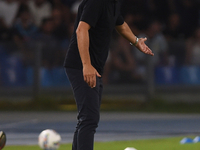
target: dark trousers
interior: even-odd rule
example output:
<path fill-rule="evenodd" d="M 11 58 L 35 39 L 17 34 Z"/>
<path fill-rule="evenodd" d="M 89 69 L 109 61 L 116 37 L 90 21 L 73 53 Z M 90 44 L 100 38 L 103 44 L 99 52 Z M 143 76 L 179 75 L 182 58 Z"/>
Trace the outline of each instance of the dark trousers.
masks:
<path fill-rule="evenodd" d="M 103 87 L 102 83 L 102 79 L 97 77 L 96 87 L 94 88 L 89 87 L 87 83 L 85 82 L 83 78 L 83 74 L 82 70 L 67 68 L 66 67 L 66 72 L 71 84 L 77 107 L 78 111 L 78 115 L 77 117 L 78 121 L 74 135 L 72 146 L 72 150 L 93 150 L 94 140 L 94 135 L 98 126 L 99 121 L 100 117 L 100 109 L 101 99 Z"/>

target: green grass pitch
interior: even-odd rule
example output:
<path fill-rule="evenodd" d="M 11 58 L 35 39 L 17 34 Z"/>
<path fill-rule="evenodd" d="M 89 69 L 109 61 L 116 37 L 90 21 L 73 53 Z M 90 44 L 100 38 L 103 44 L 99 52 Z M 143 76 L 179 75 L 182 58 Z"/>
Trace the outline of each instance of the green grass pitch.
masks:
<path fill-rule="evenodd" d="M 200 150 L 200 143 L 186 144 L 180 144 L 180 140 L 184 137 L 176 137 L 174 138 L 166 138 L 158 139 L 142 140 L 124 141 L 106 142 L 95 142 L 94 150 L 123 150 L 127 147 L 133 147 L 137 149 L 138 150 Z M 40 146 L 34 145 L 36 146 L 7 146 L 2 150 L 42 150 L 38 147 Z M 58 150 L 71 150 L 71 144 L 62 144 Z M 190 137 L 193 138 L 195 137 Z"/>

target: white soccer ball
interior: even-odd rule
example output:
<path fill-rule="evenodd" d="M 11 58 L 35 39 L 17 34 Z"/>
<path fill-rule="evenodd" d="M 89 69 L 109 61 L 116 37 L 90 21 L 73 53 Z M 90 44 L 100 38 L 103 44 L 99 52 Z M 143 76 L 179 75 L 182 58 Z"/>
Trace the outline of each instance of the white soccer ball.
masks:
<path fill-rule="evenodd" d="M 38 143 L 39 147 L 43 149 L 44 150 L 56 150 L 58 149 L 60 145 L 61 137 L 57 132 L 51 129 L 45 129 L 47 130 L 43 130 L 39 135 L 38 139 Z"/>
<path fill-rule="evenodd" d="M 128 147 L 123 150 L 138 150 L 133 147 Z"/>

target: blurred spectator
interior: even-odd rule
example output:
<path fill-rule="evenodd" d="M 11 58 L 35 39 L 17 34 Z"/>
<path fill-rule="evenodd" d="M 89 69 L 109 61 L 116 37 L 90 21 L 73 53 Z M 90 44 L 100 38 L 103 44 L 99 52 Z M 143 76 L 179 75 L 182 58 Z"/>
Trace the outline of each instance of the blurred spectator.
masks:
<path fill-rule="evenodd" d="M 70 23 L 68 26 L 68 31 L 69 37 L 71 37 L 74 31 L 74 23 Z"/>
<path fill-rule="evenodd" d="M 169 64 L 168 63 L 168 45 L 167 41 L 164 36 L 162 32 L 162 26 L 160 22 L 156 20 L 152 20 L 148 25 L 147 29 L 142 33 L 139 34 L 138 37 L 147 37 L 147 39 L 146 43 L 152 50 L 155 55 L 154 56 L 152 60 L 154 66 L 165 65 Z M 135 59 L 137 63 L 136 62 L 136 67 L 135 74 L 136 74 L 145 80 L 146 80 L 146 70 L 147 60 L 146 55 L 137 50 L 135 47 L 134 48 L 133 46 Z"/>
<path fill-rule="evenodd" d="M 147 4 L 148 6 L 147 5 L 148 15 L 147 13 L 148 17 L 154 17 L 158 19 L 159 21 L 163 23 L 164 22 L 166 22 L 167 17 L 168 19 L 168 14 L 170 14 L 170 6 L 172 5 L 170 5 L 173 0 L 148 0 Z"/>
<path fill-rule="evenodd" d="M 6 28 L 8 28 L 12 27 L 14 20 L 16 16 L 17 12 L 19 8 L 19 2 L 18 4 L 16 0 L 3 0 L 5 1 L 0 1 L 0 18 L 1 18 L 3 23 L 4 23 Z"/>
<path fill-rule="evenodd" d="M 28 4 L 28 5 L 30 9 L 30 11 L 33 16 L 34 21 L 37 26 L 40 26 L 43 19 L 51 16 L 51 4 L 46 0 L 30 0 Z"/>
<path fill-rule="evenodd" d="M 143 29 L 145 25 L 144 21 L 145 21 L 147 16 L 148 18 L 150 14 L 148 11 L 148 7 L 147 2 L 149 0 L 139 0 L 141 1 L 135 0 L 124 0 L 122 3 L 122 15 L 123 15 L 125 19 L 126 17 L 125 21 L 126 20 L 128 19 L 130 22 L 130 18 L 132 18 L 132 22 L 134 27 L 136 27 L 140 30 L 142 30 Z"/>
<path fill-rule="evenodd" d="M 19 14 L 19 18 L 16 21 L 13 27 L 13 30 L 14 36 L 13 36 L 15 44 L 17 45 L 20 53 L 21 53 L 24 64 L 29 65 L 30 65 L 34 62 L 33 61 L 34 52 L 32 48 L 33 41 L 32 41 L 36 35 L 38 29 L 33 23 L 33 21 L 30 13 L 28 9 L 27 10 L 23 9 Z"/>
<path fill-rule="evenodd" d="M 153 52 L 155 54 L 153 59 L 156 66 L 159 65 L 167 65 L 168 59 L 167 60 L 168 54 L 168 45 L 167 41 L 162 32 L 162 26 L 160 22 L 156 20 L 152 20 L 149 24 L 149 25 L 145 31 L 145 32 L 140 34 L 139 37 L 147 37 L 148 40 L 146 42 L 147 44 Z M 146 56 L 138 51 L 135 51 L 139 53 L 136 55 L 140 55 L 140 58 L 145 59 L 144 56 Z M 141 58 L 141 54 L 143 55 Z"/>
<path fill-rule="evenodd" d="M 184 41 L 183 41 L 185 37 L 182 31 L 181 30 L 181 26 L 180 17 L 178 13 L 172 13 L 169 17 L 168 21 L 166 25 L 166 27 L 164 31 L 164 34 L 168 42 L 169 47 L 168 54 L 170 55 L 169 59 L 170 61 L 170 65 L 175 66 L 179 66 L 183 64 L 185 60 L 185 46 Z"/>
<path fill-rule="evenodd" d="M 42 43 L 42 66 L 49 69 L 58 65 L 58 62 L 60 62 L 60 58 L 58 58 L 58 56 L 60 52 L 60 47 L 58 43 L 58 42 L 53 34 L 53 33 L 55 29 L 54 23 L 52 18 L 46 18 L 44 19 L 43 20 L 40 28 L 40 32 L 39 32 L 37 37 L 36 40 Z"/>
<path fill-rule="evenodd" d="M 29 0 L 18 0 L 19 5 L 19 9 L 17 14 L 17 18 L 21 12 L 25 10 L 29 9 L 29 8 L 28 4 Z"/>
<path fill-rule="evenodd" d="M 110 82 L 113 83 L 121 83 L 119 84 L 133 83 L 134 79 L 134 75 L 135 63 L 132 52 L 131 51 L 131 46 L 123 37 L 119 36 L 117 39 L 117 41 L 115 41 L 113 46 L 111 49 L 109 56 L 110 57 L 107 62 L 105 68 L 103 79 L 103 80 L 105 84 Z"/>
<path fill-rule="evenodd" d="M 168 39 L 176 39 L 183 38 L 184 36 L 182 32 L 181 31 L 180 26 L 181 28 L 180 17 L 178 13 L 174 13 L 170 15 L 167 24 L 166 22 L 166 27 L 164 31 L 165 37 Z"/>
<path fill-rule="evenodd" d="M 180 16 L 181 26 L 181 30 L 185 36 L 186 38 L 190 36 L 191 36 L 191 35 L 196 27 L 197 27 L 198 23 L 199 9 L 197 2 L 198 1 L 190 0 L 177 0 L 175 1 L 176 7 L 176 9 Z"/>
<path fill-rule="evenodd" d="M 53 10 L 54 9 L 59 9 L 61 12 L 62 20 L 66 25 L 70 23 L 72 18 L 71 17 L 70 8 L 67 6 L 63 4 L 61 0 L 51 0 Z"/>
<path fill-rule="evenodd" d="M 186 55 L 186 64 L 189 65 L 198 65 L 199 67 L 200 63 L 200 26 L 197 28 L 196 28 L 194 32 L 192 37 L 191 37 L 187 40 Z"/>
<path fill-rule="evenodd" d="M 127 13 L 131 13 L 135 15 L 140 14 L 145 14 L 146 10 L 146 5 L 147 1 L 146 3 L 147 0 L 124 0 L 122 3 L 122 11 L 123 15 L 126 15 Z"/>
<path fill-rule="evenodd" d="M 69 33 L 68 28 L 69 30 L 69 24 L 65 24 L 63 17 L 62 12 L 61 10 L 57 8 L 53 8 L 52 15 L 52 17 L 54 25 L 54 30 L 53 34 L 58 42 L 58 43 L 61 48 L 59 53 L 56 53 L 60 56 L 56 56 L 60 58 L 60 62 L 58 62 L 58 64 L 62 64 L 66 53 L 67 48 L 68 48 L 70 37 L 69 38 Z"/>
<path fill-rule="evenodd" d="M 61 2 L 67 6 L 71 7 L 71 5 L 76 1 L 72 0 L 61 0 Z"/>
<path fill-rule="evenodd" d="M 0 46 L 4 46 L 6 53 L 10 55 L 21 55 L 25 64 L 28 65 L 32 64 L 34 48 L 34 40 L 37 40 L 43 43 L 42 52 L 43 50 L 43 66 L 50 68 L 58 65 L 62 65 L 65 54 L 68 47 L 69 39 L 73 32 L 75 17 L 77 13 L 77 9 L 82 0 L 0 0 Z M 185 64 L 200 65 L 199 59 L 200 55 L 199 36 L 200 29 L 196 27 L 200 24 L 200 1 L 198 0 L 124 0 L 122 10 L 125 21 L 130 25 L 131 29 L 138 37 L 148 37 L 147 44 L 155 54 L 153 58 L 155 66 L 160 65 L 181 65 Z M 138 51 L 134 47 L 130 47 L 129 43 L 117 36 L 116 32 L 114 32 L 114 43 L 111 49 L 108 60 L 106 64 L 104 76 L 103 78 L 105 83 L 116 83 L 135 82 L 136 79 L 145 79 L 146 56 Z M 147 22 L 154 16 L 156 20 L 151 20 L 151 23 Z M 161 23 L 164 25 L 164 32 Z M 11 44 L 14 40 L 15 45 Z M 10 42 L 9 45 L 5 43 Z"/>
<path fill-rule="evenodd" d="M 140 15 L 134 15 L 130 13 L 127 13 L 124 17 L 124 19 L 131 29 L 135 35 L 137 35 L 141 32 L 139 31 L 143 29 L 145 25 L 143 24 L 145 19 L 144 16 Z"/>
<path fill-rule="evenodd" d="M 4 20 L 1 18 L 0 19 L 0 44 L 2 44 L 2 42 L 6 42 L 11 41 L 12 37 L 12 30 L 11 30 L 8 28 L 7 27 L 5 24 Z"/>
<path fill-rule="evenodd" d="M 19 17 L 14 24 L 14 30 L 15 36 L 16 36 L 24 42 L 29 41 L 34 37 L 38 29 L 37 28 L 33 22 L 33 20 L 29 11 L 30 10 L 22 10 L 24 11 L 20 12 Z"/>
<path fill-rule="evenodd" d="M 60 8 L 58 9 L 68 8 L 69 6 L 64 5 L 62 1 L 63 0 L 50 0 L 48 1 L 52 4 L 52 8 Z"/>
<path fill-rule="evenodd" d="M 62 17 L 62 11 L 60 9 L 56 8 L 54 8 L 52 12 L 52 17 L 55 29 L 54 32 L 55 37 L 59 40 L 63 40 L 67 38 L 68 38 L 67 26 L 65 25 Z"/>
<path fill-rule="evenodd" d="M 74 2 L 71 8 L 71 11 L 75 18 L 78 12 L 78 8 L 82 0 L 76 0 L 75 3 Z"/>

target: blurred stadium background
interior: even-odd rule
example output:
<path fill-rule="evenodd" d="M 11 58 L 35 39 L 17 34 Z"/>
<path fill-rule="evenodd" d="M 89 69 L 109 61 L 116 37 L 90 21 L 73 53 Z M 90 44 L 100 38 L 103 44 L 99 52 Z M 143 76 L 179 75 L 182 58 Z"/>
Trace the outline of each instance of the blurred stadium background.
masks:
<path fill-rule="evenodd" d="M 70 111 L 76 110 L 71 89 L 63 67 L 63 62 L 73 30 L 73 24 L 77 12 L 77 8 L 81 0 L 0 0 L 0 111 L 0 130 L 5 130 L 8 134 L 10 144 L 32 144 L 37 141 L 36 137 L 43 128 L 53 128 L 62 133 L 65 141 L 71 141 L 72 132 L 74 127 L 76 113 Z M 104 90 L 102 110 L 116 110 L 158 112 L 187 112 L 199 113 L 200 99 L 200 0 L 123 0 L 122 13 L 126 21 L 130 26 L 134 33 L 139 37 L 148 37 L 147 44 L 155 53 L 155 57 L 150 57 L 143 54 L 130 45 L 129 42 L 118 36 L 116 32 L 113 32 L 113 39 L 110 47 L 110 51 L 103 76 Z M 100 125 L 99 134 L 97 134 L 97 140 L 112 140 L 159 137 L 161 136 L 186 135 L 190 134 L 199 135 L 199 115 L 171 115 L 120 113 L 103 113 L 102 122 Z M 32 110 L 35 112 L 6 112 L 11 110 Z M 45 113 L 44 110 L 56 111 L 57 110 L 65 112 L 51 112 Z M 104 138 L 107 133 L 107 139 Z"/>
<path fill-rule="evenodd" d="M 148 37 L 147 45 L 155 52 L 155 57 L 148 57 L 137 50 L 126 41 L 114 32 L 109 55 L 105 68 L 103 79 L 104 83 L 104 98 L 110 100 L 120 99 L 146 101 L 153 99 L 159 99 L 173 102 L 177 101 L 181 101 L 199 102 L 200 74 L 200 5 L 200 0 L 123 0 L 122 13 L 126 21 L 130 26 L 134 33 L 139 37 Z M 37 99 L 37 97 L 54 95 L 59 98 L 72 99 L 72 95 L 69 82 L 64 72 L 63 63 L 70 37 L 73 31 L 73 23 L 77 12 L 77 8 L 81 0 L 0 0 L 0 101 L 16 100 L 16 101 Z"/>

